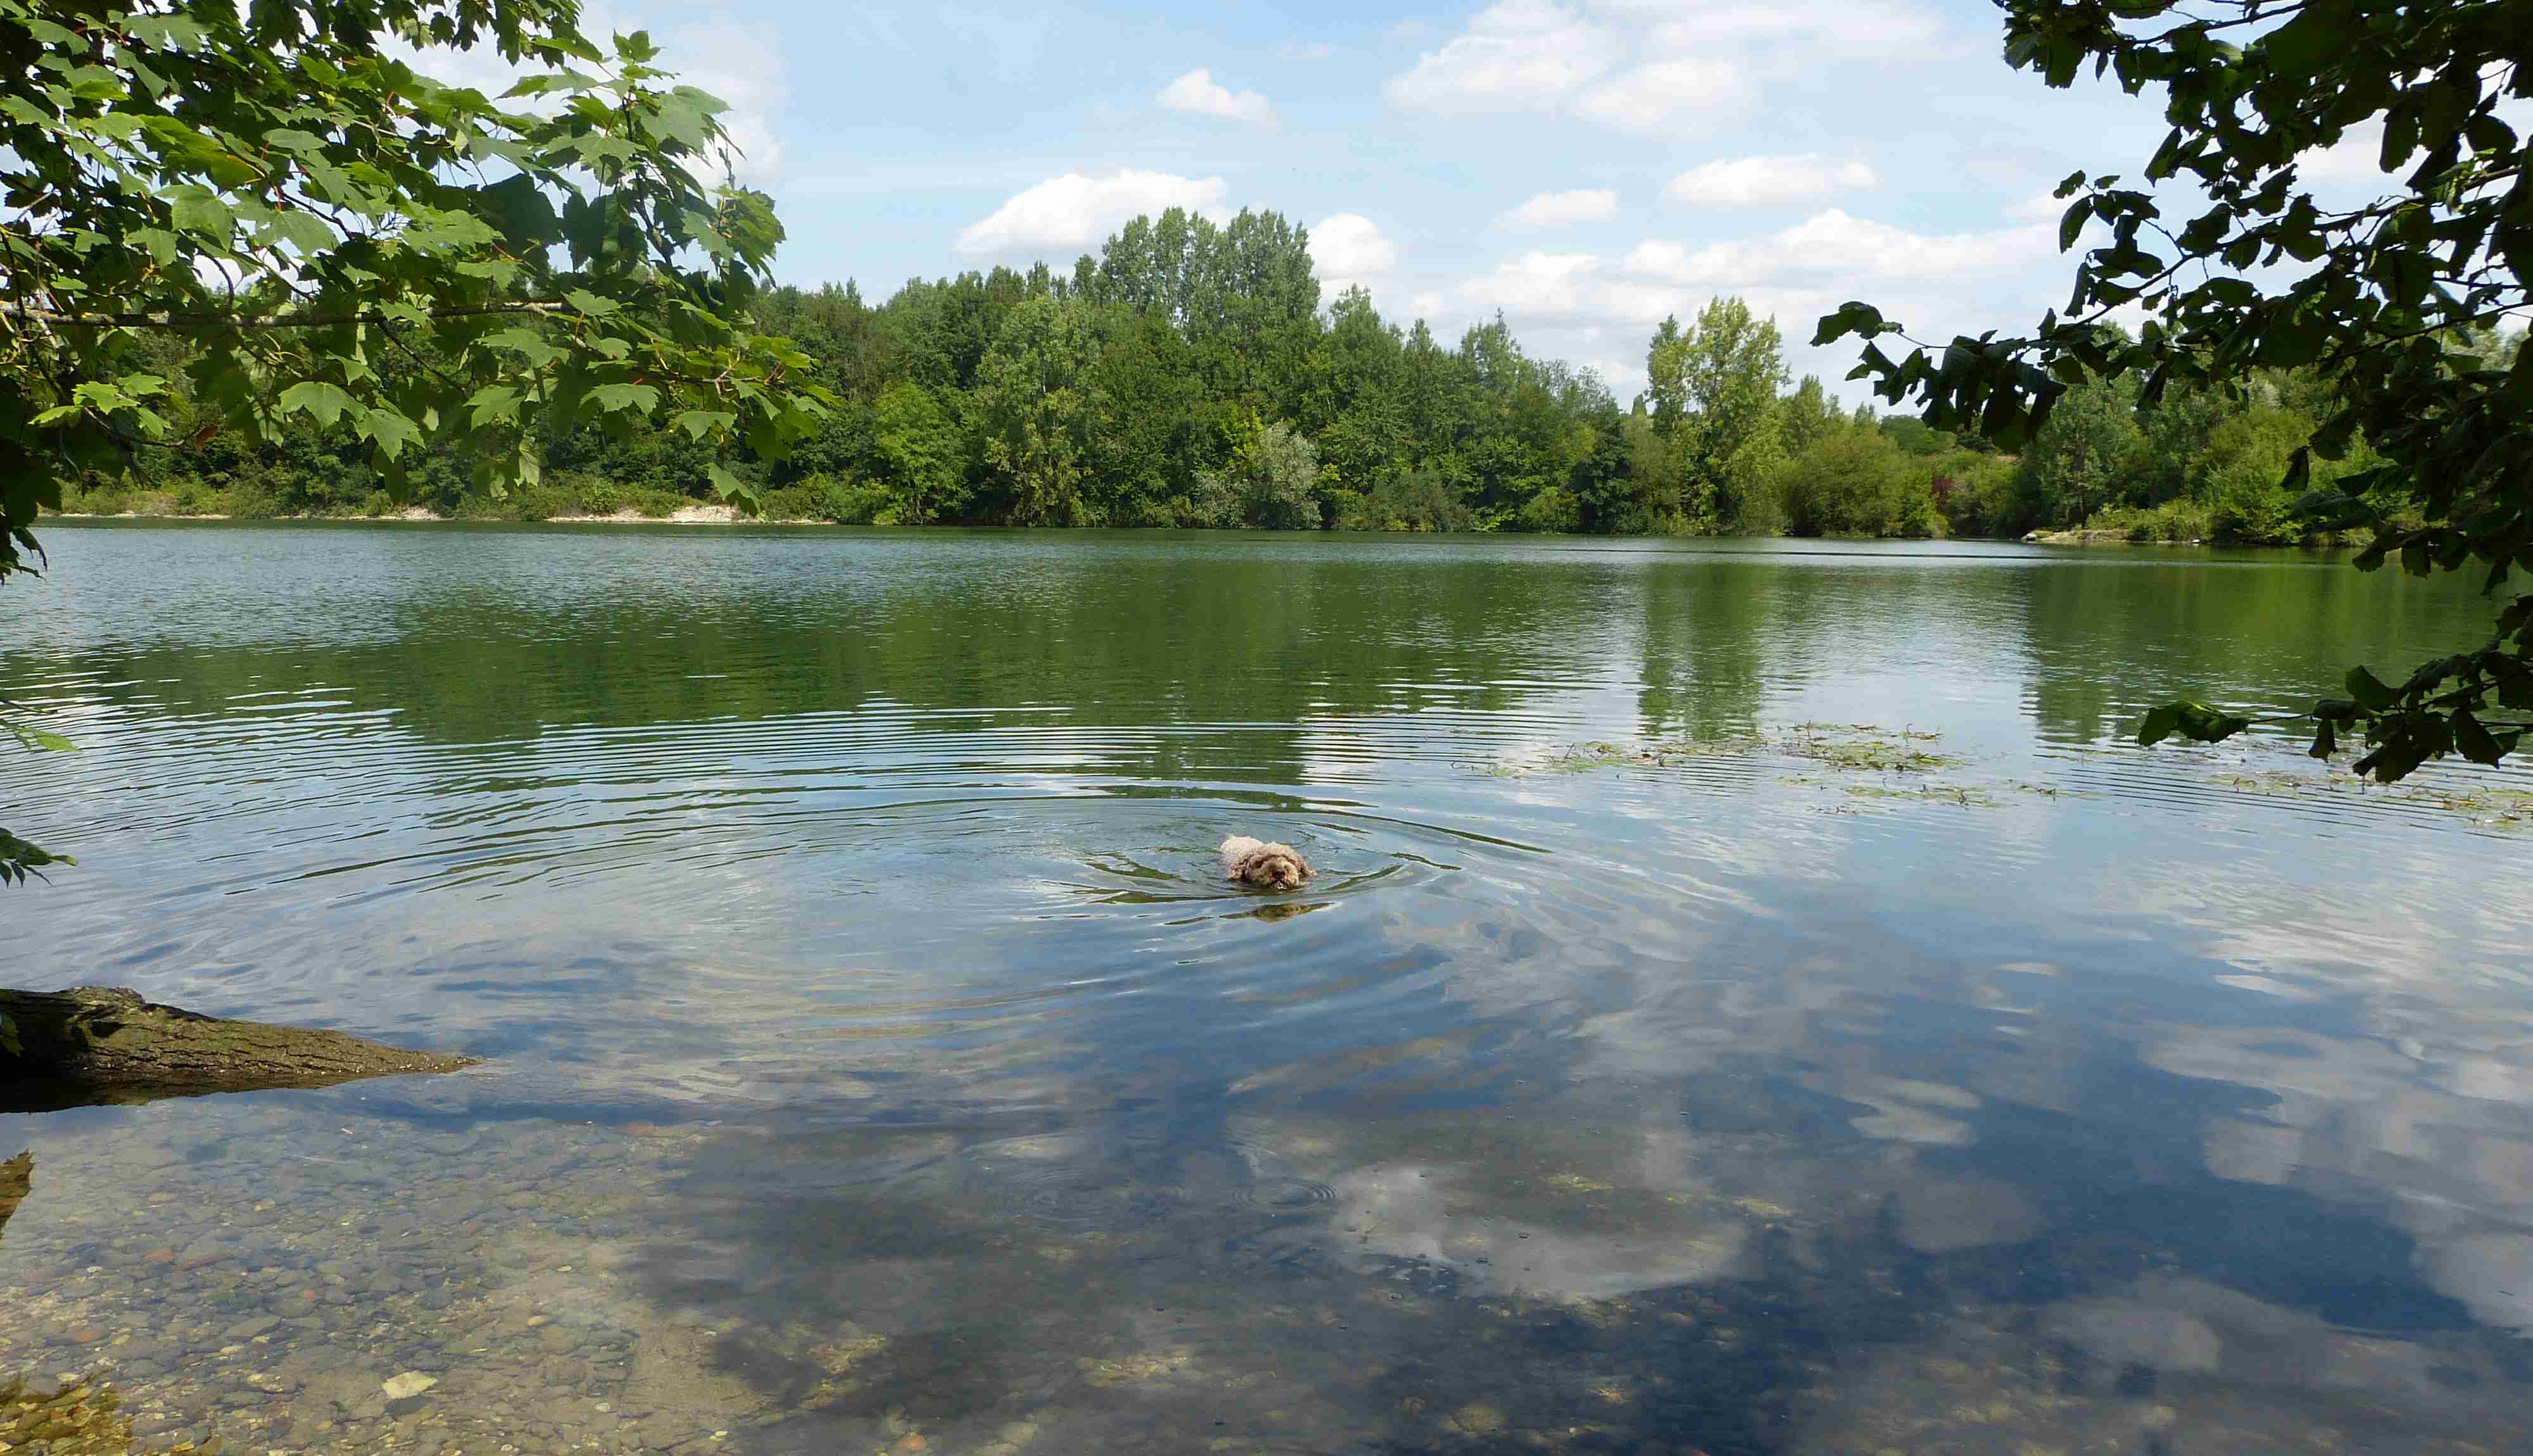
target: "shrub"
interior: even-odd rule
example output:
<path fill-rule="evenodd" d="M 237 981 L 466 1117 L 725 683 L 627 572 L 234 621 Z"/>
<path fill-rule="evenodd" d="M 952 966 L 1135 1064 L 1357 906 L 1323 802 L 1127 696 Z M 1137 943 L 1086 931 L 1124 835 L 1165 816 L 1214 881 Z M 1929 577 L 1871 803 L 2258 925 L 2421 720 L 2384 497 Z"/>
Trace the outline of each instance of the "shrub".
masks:
<path fill-rule="evenodd" d="M 1539 492 L 1523 504 L 1515 518 L 1516 528 L 1529 532 L 1570 534 L 1581 530 L 1580 501 L 1561 487 L 1551 486 Z"/>
<path fill-rule="evenodd" d="M 1898 529 L 1906 497 L 1913 493 L 1908 458 L 1889 437 L 1866 425 L 1832 430 L 1777 469 L 1773 483 L 1790 533 L 1800 536 L 1878 536 L 1892 534 Z"/>
<path fill-rule="evenodd" d="M 665 519 L 689 503 L 687 498 L 676 493 L 654 487 L 644 487 L 631 490 L 629 502 L 639 515 L 647 519 Z"/>
<path fill-rule="evenodd" d="M 1964 451 L 1931 462 L 1924 469 L 1924 485 L 1947 523 L 1946 535 L 2011 539 L 2021 537 L 2036 523 L 2039 509 L 2027 493 L 2017 458 Z"/>
<path fill-rule="evenodd" d="M 1316 450 L 1309 439 L 1283 423 L 1258 427 L 1253 416 L 1223 472 L 1199 472 L 1185 514 L 1188 524 L 1207 527 L 1247 527 L 1275 530 L 1316 529 L 1322 524 L 1319 497 L 1320 467 Z"/>
<path fill-rule="evenodd" d="M 1466 505 L 1458 499 L 1440 472 L 1425 468 L 1380 481 L 1360 496 L 1340 503 L 1339 527 L 1352 530 L 1465 531 L 1473 528 L 1475 519 Z"/>
<path fill-rule="evenodd" d="M 1231 480 L 1216 472 L 1206 471 L 1198 473 L 1182 515 L 1182 525 L 1212 529 L 1235 527 L 1240 524 L 1240 503 L 1238 490 Z"/>
<path fill-rule="evenodd" d="M 560 478 L 561 482 L 575 496 L 580 510 L 593 515 L 613 515 L 630 503 L 629 491 L 616 480 L 601 475 L 578 473 Z"/>
<path fill-rule="evenodd" d="M 2174 499 L 2152 507 L 2130 507 L 2098 512 L 2085 523 L 2087 530 L 2119 534 L 2131 544 L 2191 544 L 2210 539 L 2213 535 L 2209 509 L 2190 500 Z"/>
<path fill-rule="evenodd" d="M 768 489 L 761 494 L 760 501 L 763 518 L 777 521 L 824 520 L 820 495 L 804 483 L 791 486 Z"/>
<path fill-rule="evenodd" d="M 1905 479 L 1899 486 L 1900 496 L 1897 511 L 1884 534 L 1911 539 L 1940 539 L 1947 534 L 1947 526 L 1924 483 Z"/>

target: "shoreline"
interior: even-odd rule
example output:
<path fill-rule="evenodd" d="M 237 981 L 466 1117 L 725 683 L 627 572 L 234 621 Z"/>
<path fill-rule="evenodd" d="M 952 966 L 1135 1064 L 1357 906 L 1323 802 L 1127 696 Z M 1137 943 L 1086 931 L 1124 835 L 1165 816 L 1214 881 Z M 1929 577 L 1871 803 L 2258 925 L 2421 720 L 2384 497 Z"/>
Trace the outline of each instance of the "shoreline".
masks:
<path fill-rule="evenodd" d="M 837 526 L 837 522 L 799 517 L 742 516 L 732 506 L 697 502 L 664 515 L 646 515 L 629 506 L 608 514 L 570 513 L 525 520 L 499 516 L 447 515 L 417 506 L 376 515 L 304 512 L 247 515 L 225 512 L 127 511 L 110 513 L 90 511 L 44 511 L 42 519 L 66 521 L 267 521 L 362 523 L 661 525 L 783 525 Z"/>
<path fill-rule="evenodd" d="M 859 531 L 933 528 L 851 524 L 816 517 L 743 516 L 727 504 L 691 502 L 664 515 L 647 515 L 630 506 L 606 514 L 578 512 L 530 518 L 490 515 L 447 515 L 418 505 L 379 514 L 307 512 L 262 514 L 161 511 L 44 511 L 40 520 L 68 522 L 287 522 L 291 523 L 504 525 L 809 527 Z M 1638 540 L 1919 541 L 2097 549 L 2210 550 L 2224 544 L 2203 539 L 2136 541 L 2124 531 L 2099 528 L 2034 530 L 2020 537 L 1875 538 L 1871 537 L 1682 537 L 1639 535 L 1602 537 L 1579 533 L 1496 532 L 1487 534 L 1510 538 Z M 2332 542 L 2229 548 L 2247 551 L 2312 552 L 2332 549 Z M 1342 534 L 1424 535 L 1413 531 Z M 1283 534 L 1310 536 L 1325 533 L 1305 529 Z"/>
<path fill-rule="evenodd" d="M 2060 530 L 2033 530 L 2018 539 L 2022 545 L 2093 547 L 2112 546 L 2128 547 L 2133 546 L 2172 548 L 2204 548 L 2214 543 L 2196 538 L 2179 541 L 2150 540 L 2137 541 L 2124 530 L 2080 527 Z"/>

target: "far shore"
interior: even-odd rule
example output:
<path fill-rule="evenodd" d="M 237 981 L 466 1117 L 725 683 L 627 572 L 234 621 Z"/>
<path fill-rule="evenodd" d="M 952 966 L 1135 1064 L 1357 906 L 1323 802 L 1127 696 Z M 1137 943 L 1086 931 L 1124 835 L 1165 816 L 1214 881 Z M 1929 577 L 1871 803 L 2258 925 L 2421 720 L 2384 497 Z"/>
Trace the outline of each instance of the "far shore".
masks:
<path fill-rule="evenodd" d="M 197 521 L 252 520 L 360 522 L 459 522 L 527 524 L 542 523 L 609 525 L 833 525 L 837 523 L 809 518 L 743 516 L 729 505 L 697 503 L 661 515 L 647 515 L 629 507 L 608 514 L 558 514 L 526 522 L 492 516 L 451 516 L 417 506 L 375 515 L 303 512 L 246 516 L 222 512 L 132 511 L 111 513 L 76 511 L 45 512 L 47 520 L 174 520 Z"/>
<path fill-rule="evenodd" d="M 691 503 L 665 514 L 645 514 L 629 506 L 609 514 L 571 513 L 523 520 L 495 516 L 445 515 L 418 505 L 377 515 L 305 512 L 258 515 L 217 512 L 126 511 L 113 513 L 83 511 L 45 512 L 45 519 L 64 521 L 168 520 L 173 521 L 273 521 L 542 524 L 612 526 L 680 525 L 839 527 L 842 523 L 816 518 L 742 515 L 727 504 Z M 2031 531 L 2018 540 L 2025 545 L 2091 547 L 2203 547 L 2214 544 L 2201 540 L 2138 542 L 2123 531 L 2098 528 Z M 2003 541 L 2008 538 L 1956 537 L 1925 540 Z M 850 529 L 874 529 L 857 525 Z"/>
<path fill-rule="evenodd" d="M 2020 537 L 2021 544 L 2037 545 L 2096 547 L 2103 546 L 2180 546 L 2195 547 L 2209 545 L 2206 541 L 2195 539 L 2176 541 L 2137 541 L 2126 531 L 2101 528 L 2077 528 L 2062 530 L 2036 530 Z"/>

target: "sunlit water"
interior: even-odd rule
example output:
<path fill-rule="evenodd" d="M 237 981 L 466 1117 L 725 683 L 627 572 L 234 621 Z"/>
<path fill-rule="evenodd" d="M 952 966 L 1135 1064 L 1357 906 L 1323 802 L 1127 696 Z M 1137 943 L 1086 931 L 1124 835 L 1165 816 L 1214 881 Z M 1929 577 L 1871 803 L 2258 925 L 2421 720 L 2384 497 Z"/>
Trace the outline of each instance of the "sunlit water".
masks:
<path fill-rule="evenodd" d="M 147 1446 L 216 1434 L 234 1450 L 1931 1453 L 2504 1451 L 2533 1435 L 2533 781 L 2451 769 L 2363 791 L 2279 739 L 2150 753 L 2124 742 L 2141 706 L 2186 693 L 2287 705 L 2328 691 L 2351 661 L 2387 673 L 2484 633 L 2490 611 L 2464 589 L 2294 556 L 1910 547 L 701 530 L 56 527 L 48 579 L 0 591 L 0 687 L 83 750 L 0 756 L 0 824 L 82 860 L 0 898 L 1 985 L 120 984 L 203 1012 L 324 1025 L 488 1059 L 460 1076 L 0 1118 L 0 1156 L 30 1147 L 33 1190 L 0 1235 L 0 1376 L 111 1384 Z M 1305 893 L 1263 897 L 1220 884 L 1210 846 L 1235 831 L 1290 841 L 1322 871 Z"/>

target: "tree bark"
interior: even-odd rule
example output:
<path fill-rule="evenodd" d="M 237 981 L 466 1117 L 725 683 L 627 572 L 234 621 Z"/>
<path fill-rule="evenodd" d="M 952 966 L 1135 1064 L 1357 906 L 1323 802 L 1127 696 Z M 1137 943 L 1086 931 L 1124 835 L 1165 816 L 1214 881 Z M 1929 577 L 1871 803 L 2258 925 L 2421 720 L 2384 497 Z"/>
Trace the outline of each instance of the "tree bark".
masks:
<path fill-rule="evenodd" d="M 147 1002 L 129 989 L 80 988 L 50 994 L 0 989 L 0 1014 L 14 1020 L 23 1055 L 0 1054 L 0 1111 L 24 1111 L 213 1092 L 317 1087 L 381 1076 L 451 1072 L 475 1064 L 475 1059 L 386 1046 L 329 1030 L 290 1027 L 211 1018 Z"/>

